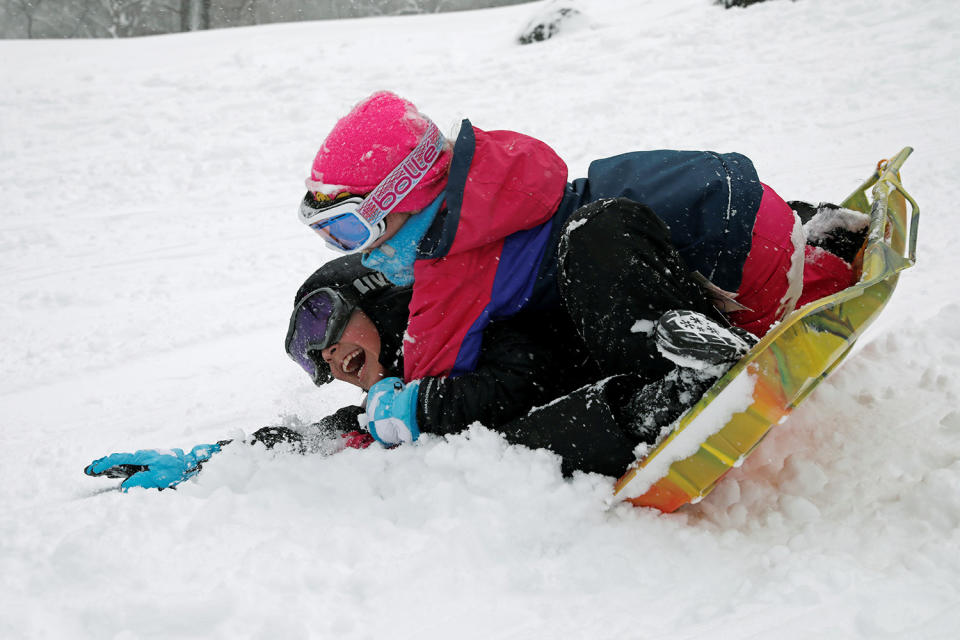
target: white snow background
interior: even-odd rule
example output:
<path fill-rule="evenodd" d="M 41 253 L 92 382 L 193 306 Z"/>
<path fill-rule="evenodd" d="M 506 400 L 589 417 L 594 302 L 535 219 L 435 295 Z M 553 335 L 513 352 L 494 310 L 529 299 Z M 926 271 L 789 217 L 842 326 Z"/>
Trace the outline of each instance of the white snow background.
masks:
<path fill-rule="evenodd" d="M 537 5 L 428 16 L 289 24 L 117 41 L 0 41 L 0 638 L 956 638 L 960 627 L 960 261 L 956 179 L 960 145 L 960 14 L 953 0 L 780 0 L 726 12 L 707 0 L 598 0 L 580 3 L 591 23 L 545 43 L 519 47 L 512 40 Z M 427 437 L 415 446 L 306 457 L 232 445 L 176 491 L 113 491 L 118 481 L 85 477 L 82 467 L 108 452 L 206 443 L 251 432 L 288 414 L 314 420 L 360 396 L 347 386 L 316 389 L 281 348 L 293 296 L 301 281 L 332 254 L 295 217 L 309 164 L 326 132 L 358 99 L 385 87 L 411 99 L 448 131 L 464 116 L 483 129 L 516 129 L 548 141 L 580 177 L 591 159 L 634 149 L 677 148 L 745 152 L 765 180 L 787 199 L 839 200 L 866 178 L 877 161 L 910 144 L 917 149 L 901 175 L 922 208 L 918 267 L 905 273 L 889 306 L 844 365 L 704 501 L 669 515 L 610 502 L 612 479 L 582 475 L 565 481 L 553 455 L 512 447 L 482 427 L 448 439 Z"/>

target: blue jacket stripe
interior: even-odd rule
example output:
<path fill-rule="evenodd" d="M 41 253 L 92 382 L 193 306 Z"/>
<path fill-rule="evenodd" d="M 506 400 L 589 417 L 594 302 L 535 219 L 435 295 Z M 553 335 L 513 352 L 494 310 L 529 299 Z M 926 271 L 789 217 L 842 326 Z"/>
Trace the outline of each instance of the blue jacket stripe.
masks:
<path fill-rule="evenodd" d="M 483 311 L 471 326 L 461 344 L 450 377 L 474 370 L 482 344 L 482 333 L 492 319 L 513 315 L 524 307 L 531 297 L 542 257 L 551 233 L 551 221 L 546 222 L 530 229 L 511 234 L 504 241 L 489 301 Z"/>

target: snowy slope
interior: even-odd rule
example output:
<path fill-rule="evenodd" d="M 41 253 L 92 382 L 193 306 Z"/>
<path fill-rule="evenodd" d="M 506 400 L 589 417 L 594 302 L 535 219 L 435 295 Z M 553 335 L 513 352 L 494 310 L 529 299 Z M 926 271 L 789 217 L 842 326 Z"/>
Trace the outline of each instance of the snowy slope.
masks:
<path fill-rule="evenodd" d="M 511 39 L 536 5 L 418 17 L 292 24 L 122 41 L 1 41 L 0 51 L 0 505 L 0 638 L 551 638 L 954 638 L 960 625 L 960 349 L 955 159 L 960 151 L 958 14 L 951 0 L 783 0 L 725 12 L 706 0 L 595 0 L 581 4 L 592 26 L 536 46 L 516 47 Z M 313 420 L 359 396 L 347 386 L 318 391 L 281 350 L 292 296 L 302 279 L 331 255 L 295 218 L 309 161 L 330 125 L 362 96 L 384 87 L 406 95 L 447 129 L 467 115 L 480 127 L 522 130 L 550 142 L 580 176 L 592 158 L 636 148 L 705 148 L 749 154 L 765 180 L 787 198 L 838 200 L 867 176 L 876 161 L 912 144 L 903 179 L 923 208 L 918 267 L 905 273 L 890 306 L 847 362 L 704 501 L 670 516 L 610 503 L 611 480 L 591 475 L 564 481 L 550 454 L 511 447 L 481 427 L 449 440 L 426 438 L 416 446 L 304 458 L 233 446 L 177 491 L 117 493 L 114 481 L 88 479 L 80 471 L 93 457 L 145 447 L 185 447 L 243 434 L 290 414 Z"/>

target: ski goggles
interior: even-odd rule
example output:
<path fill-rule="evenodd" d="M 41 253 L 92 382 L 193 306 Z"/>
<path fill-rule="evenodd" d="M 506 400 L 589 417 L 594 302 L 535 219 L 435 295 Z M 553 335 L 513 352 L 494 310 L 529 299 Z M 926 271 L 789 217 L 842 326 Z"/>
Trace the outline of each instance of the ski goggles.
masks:
<path fill-rule="evenodd" d="M 323 287 L 310 293 L 296 305 L 291 316 L 285 343 L 286 352 L 311 378 L 318 387 L 333 380 L 329 366 L 322 357 L 322 351 L 340 340 L 353 312 L 357 305 L 357 299 L 348 292 L 347 295 L 333 288 Z"/>
<path fill-rule="evenodd" d="M 382 180 L 370 193 L 363 197 L 347 194 L 341 194 L 332 200 L 321 191 L 326 185 L 309 180 L 305 181 L 309 190 L 299 207 L 299 216 L 302 222 L 315 230 L 332 250 L 347 254 L 363 251 L 382 236 L 386 228 L 384 219 L 424 177 L 440 155 L 445 139 L 435 124 L 431 122 L 414 150 Z"/>

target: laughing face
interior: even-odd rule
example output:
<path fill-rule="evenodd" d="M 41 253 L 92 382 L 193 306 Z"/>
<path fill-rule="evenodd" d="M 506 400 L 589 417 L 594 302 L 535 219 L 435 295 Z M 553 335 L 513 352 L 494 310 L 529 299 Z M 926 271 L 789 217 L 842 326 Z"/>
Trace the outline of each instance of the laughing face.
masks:
<path fill-rule="evenodd" d="M 369 317 L 357 307 L 353 312 L 340 340 L 322 351 L 322 357 L 330 367 L 333 377 L 367 390 L 374 384 L 386 376 L 385 370 L 379 361 L 380 341 L 378 331 Z"/>

